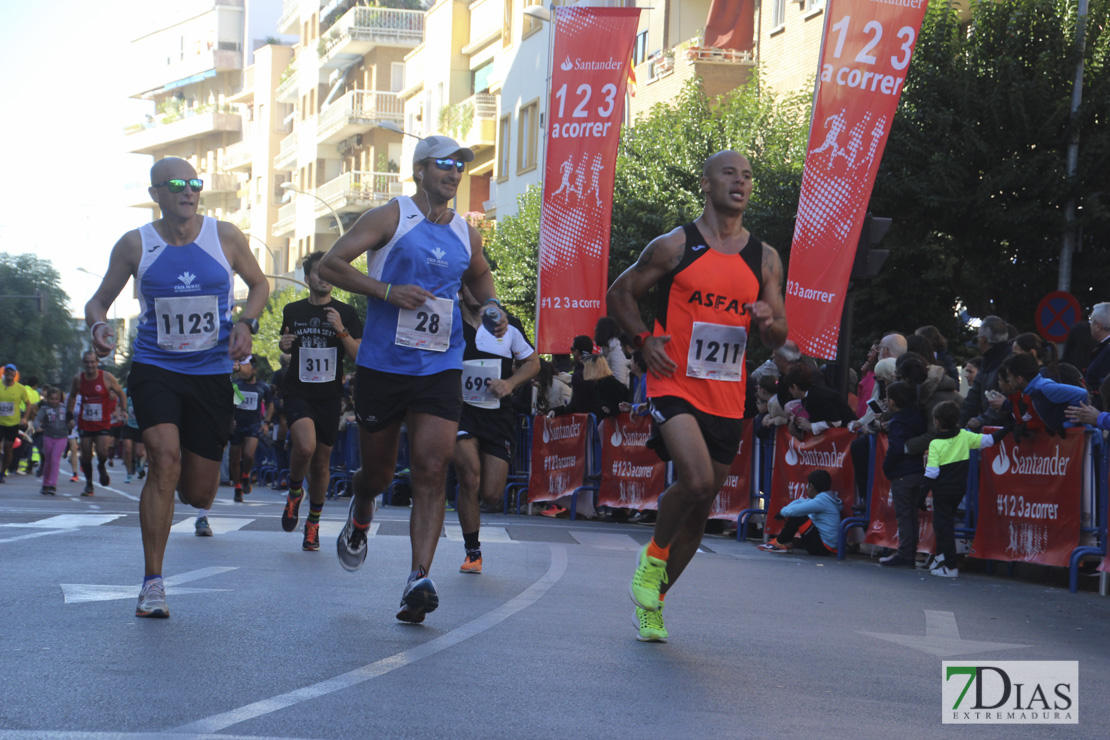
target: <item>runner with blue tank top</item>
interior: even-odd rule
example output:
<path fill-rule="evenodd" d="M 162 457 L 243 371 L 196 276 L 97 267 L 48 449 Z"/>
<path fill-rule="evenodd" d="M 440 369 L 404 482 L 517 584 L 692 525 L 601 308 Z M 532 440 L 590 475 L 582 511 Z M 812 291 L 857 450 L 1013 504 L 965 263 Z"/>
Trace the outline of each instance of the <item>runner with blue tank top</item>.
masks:
<path fill-rule="evenodd" d="M 414 197 L 403 196 L 364 214 L 346 235 L 339 239 L 318 266 L 319 276 L 337 287 L 368 296 L 367 315 L 357 358 L 355 411 L 359 425 L 363 467 L 353 478 L 354 493 L 346 526 L 336 542 L 341 566 L 353 572 L 366 558 L 366 535 L 373 516 L 375 497 L 390 485 L 397 459 L 401 424 L 406 424 L 411 458 L 413 501 L 410 525 L 411 569 L 396 619 L 417 624 L 438 607 L 439 597 L 428 573 L 444 523 L 446 472 L 452 456 L 462 403 L 461 392 L 462 357 L 464 348 L 462 320 L 456 297 L 464 283 L 479 302 L 496 304 L 493 281 L 478 232 L 450 208 L 467 162 L 473 161 L 474 153 L 446 136 L 422 138 L 415 150 L 412 175 L 419 189 Z M 350 264 L 362 254 L 367 254 L 367 275 Z M 508 324 L 503 311 L 494 335 L 503 336 Z"/>
<path fill-rule="evenodd" d="M 223 448 L 230 432 L 234 406 L 230 377 L 232 361 L 249 356 L 258 317 L 267 301 L 269 287 L 241 231 L 233 225 L 197 214 L 202 183 L 192 165 L 183 159 L 167 158 L 153 164 L 149 194 L 161 210 L 161 219 L 125 234 L 115 245 L 103 281 L 84 309 L 95 352 L 102 357 L 114 350 L 115 340 L 106 321 L 107 310 L 131 277 L 136 280 L 141 308 L 128 384 L 142 438 L 149 454 L 149 470 L 139 502 L 146 574 L 135 613 L 141 617 L 169 617 L 162 574 L 163 559 L 173 516 L 175 489 L 183 502 L 198 508 L 197 534 L 212 534 L 204 514 L 216 496 Z M 238 275 L 249 288 L 238 323 L 232 321 L 234 275 Z"/>

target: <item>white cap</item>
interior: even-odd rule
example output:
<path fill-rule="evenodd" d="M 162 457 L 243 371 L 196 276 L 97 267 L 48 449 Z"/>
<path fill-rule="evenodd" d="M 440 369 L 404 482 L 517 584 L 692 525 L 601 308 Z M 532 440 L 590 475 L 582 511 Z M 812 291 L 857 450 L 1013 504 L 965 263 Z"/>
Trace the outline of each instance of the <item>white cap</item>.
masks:
<path fill-rule="evenodd" d="M 474 160 L 474 154 L 471 149 L 463 147 L 450 137 L 438 135 L 434 135 L 421 139 L 415 148 L 413 162 L 416 163 L 428 159 L 444 158 L 456 155 L 464 162 L 470 162 Z"/>

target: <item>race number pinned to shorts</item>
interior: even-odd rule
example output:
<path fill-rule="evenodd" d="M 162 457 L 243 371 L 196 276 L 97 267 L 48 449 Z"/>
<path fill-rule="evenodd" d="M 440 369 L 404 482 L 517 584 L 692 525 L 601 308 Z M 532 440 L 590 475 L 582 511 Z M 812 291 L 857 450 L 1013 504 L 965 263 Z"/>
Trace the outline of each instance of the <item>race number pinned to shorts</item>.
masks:
<path fill-rule="evenodd" d="M 687 360 L 687 376 L 705 379 L 732 382 L 739 382 L 743 376 L 743 363 L 748 335 L 746 328 L 722 325 L 705 322 L 694 322 Z"/>
<path fill-rule="evenodd" d="M 218 314 L 219 310 L 217 297 L 213 295 L 184 297 L 163 297 L 155 299 L 155 318 L 157 325 L 157 341 L 160 349 L 172 352 L 192 352 L 212 349 L 217 345 L 220 325 Z"/>
<path fill-rule="evenodd" d="M 336 367 L 337 351 L 335 347 L 321 348 L 315 348 L 301 347 L 299 351 L 299 381 L 306 383 L 322 383 L 334 381 L 336 377 Z"/>
<path fill-rule="evenodd" d="M 490 393 L 489 388 L 493 381 L 500 379 L 501 361 L 490 359 L 475 359 L 463 361 L 462 378 L 462 397 L 464 402 L 478 408 L 496 409 L 500 408 L 500 400 L 496 398 Z"/>
<path fill-rule="evenodd" d="M 256 392 L 242 392 L 242 401 L 236 405 L 241 410 L 253 411 L 258 409 L 258 402 L 259 394 Z"/>
<path fill-rule="evenodd" d="M 81 414 L 82 420 L 89 422 L 101 422 L 103 417 L 102 405 L 98 403 L 88 403 L 82 405 Z"/>
<path fill-rule="evenodd" d="M 426 299 L 425 305 L 415 310 L 399 309 L 395 345 L 436 352 L 444 352 L 450 347 L 450 343 L 454 306 L 454 301 L 449 298 Z"/>

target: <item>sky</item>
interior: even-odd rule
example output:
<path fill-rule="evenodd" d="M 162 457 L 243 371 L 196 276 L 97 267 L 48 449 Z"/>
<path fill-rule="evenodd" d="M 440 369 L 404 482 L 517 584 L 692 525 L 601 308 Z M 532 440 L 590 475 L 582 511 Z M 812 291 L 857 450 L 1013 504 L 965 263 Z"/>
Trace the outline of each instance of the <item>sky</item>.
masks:
<path fill-rule="evenodd" d="M 34 253 L 51 262 L 59 274 L 73 315 L 83 316 L 83 306 L 99 284 L 99 279 L 76 271 L 78 266 L 103 275 L 113 244 L 126 232 L 149 220 L 150 210 L 125 207 L 124 189 L 127 184 L 147 181 L 151 157 L 127 154 L 122 128 L 141 120 L 152 104 L 128 98 L 127 52 L 130 39 L 145 27 L 144 8 L 154 5 L 135 0 L 53 0 L 49 3 L 0 1 L 0 77 L 4 82 L 4 114 L 0 116 L 0 133 L 6 177 L 0 177 L 0 251 L 12 254 Z M 117 301 L 118 316 L 132 315 L 139 309 L 129 285 Z"/>

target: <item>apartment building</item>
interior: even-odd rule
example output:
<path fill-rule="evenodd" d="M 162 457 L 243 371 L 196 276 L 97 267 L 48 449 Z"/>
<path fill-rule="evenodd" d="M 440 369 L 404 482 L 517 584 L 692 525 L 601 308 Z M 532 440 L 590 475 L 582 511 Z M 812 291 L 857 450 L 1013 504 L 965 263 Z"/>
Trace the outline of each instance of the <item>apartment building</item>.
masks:
<path fill-rule="evenodd" d="M 329 248 L 347 226 L 366 210 L 383 204 L 401 191 L 403 107 L 399 93 L 405 86 L 404 56 L 424 40 L 424 11 L 363 6 L 355 0 L 285 0 L 276 28 L 279 33 L 296 35 L 301 40 L 293 46 L 294 56 L 280 75 L 274 100 L 292 106 L 291 131 L 281 139 L 272 161 L 274 169 L 290 177 L 283 188 L 287 202 L 279 208 L 270 234 L 289 240 L 288 269 L 294 271 L 305 254 Z"/>
<path fill-rule="evenodd" d="M 767 88 L 777 93 L 812 92 L 815 81 L 825 18 L 826 0 L 762 0 L 756 11 L 756 60 L 763 72 L 763 81 Z"/>
<path fill-rule="evenodd" d="M 167 157 L 179 157 L 190 162 L 206 184 L 200 198 L 201 213 L 250 227 L 243 205 L 244 175 L 224 165 L 227 153 L 250 129 L 251 121 L 234 101 L 243 88 L 245 66 L 255 66 L 255 51 L 273 31 L 281 7 L 278 0 L 182 0 L 153 10 L 150 29 L 131 42 L 133 97 L 153 102 L 153 111 L 126 130 L 128 152 L 150 155 L 153 161 Z M 156 210 L 143 183 L 127 193 L 129 205 Z M 251 243 L 260 257 L 266 258 L 261 246 Z"/>

